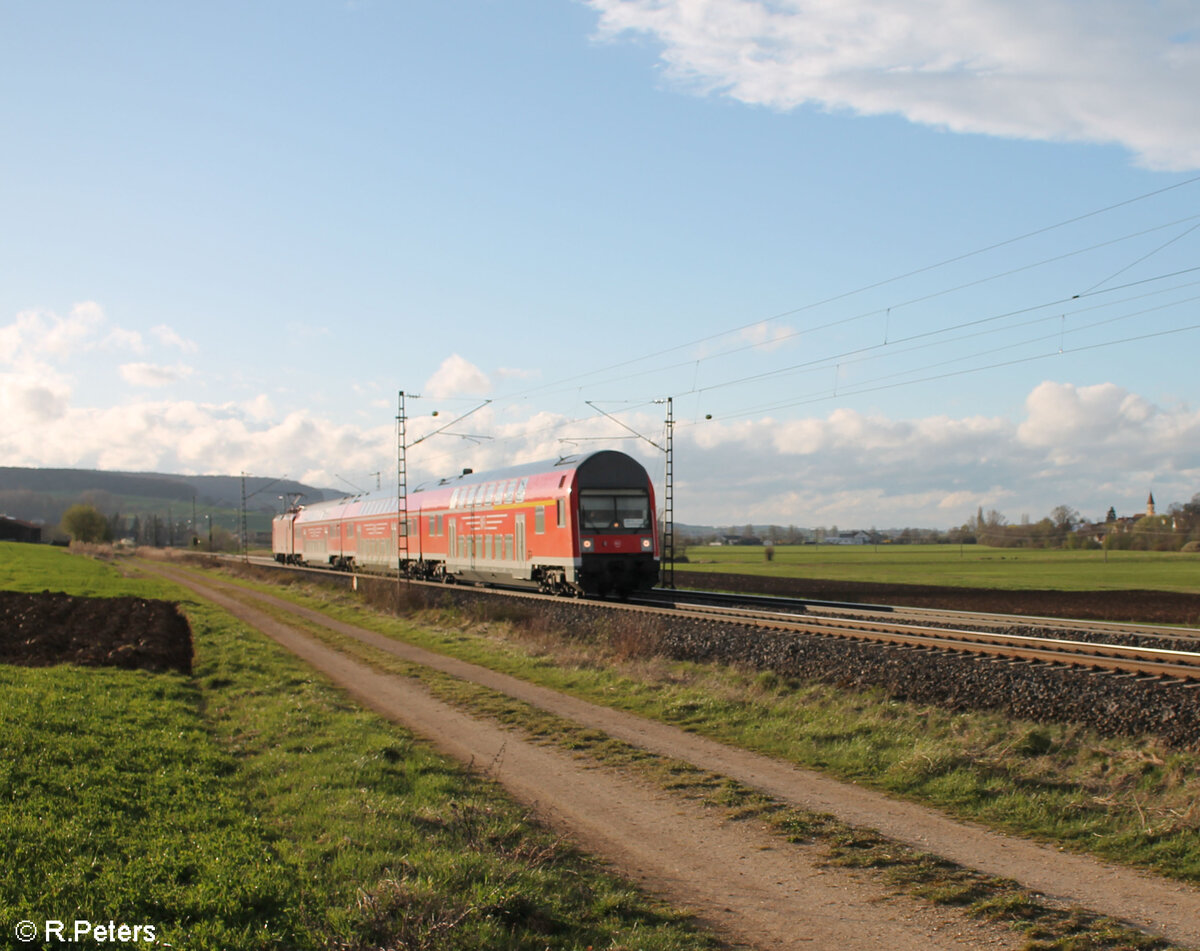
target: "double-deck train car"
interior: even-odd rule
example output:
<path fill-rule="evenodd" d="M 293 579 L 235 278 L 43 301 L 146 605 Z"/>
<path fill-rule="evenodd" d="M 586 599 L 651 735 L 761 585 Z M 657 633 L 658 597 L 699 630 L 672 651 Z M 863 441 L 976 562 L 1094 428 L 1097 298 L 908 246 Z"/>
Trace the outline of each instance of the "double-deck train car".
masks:
<path fill-rule="evenodd" d="M 346 569 L 402 570 L 417 578 L 532 587 L 559 594 L 624 595 L 653 587 L 658 582 L 659 554 L 653 485 L 643 466 L 625 453 L 608 450 L 481 473 L 470 472 L 409 492 L 407 531 L 402 531 L 396 493 L 375 492 L 304 506 L 276 517 L 273 526 L 273 550 L 276 561 Z"/>

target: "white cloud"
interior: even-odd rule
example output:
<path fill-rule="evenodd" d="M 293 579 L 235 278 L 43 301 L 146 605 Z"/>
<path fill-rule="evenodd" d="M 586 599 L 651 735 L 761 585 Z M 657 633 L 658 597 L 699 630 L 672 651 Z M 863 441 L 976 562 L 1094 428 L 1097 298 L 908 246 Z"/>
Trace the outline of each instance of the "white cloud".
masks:
<path fill-rule="evenodd" d="M 138 331 L 111 325 L 99 304 L 90 301 L 74 304 L 66 317 L 50 311 L 33 309 L 19 312 L 12 323 L 0 327 L 0 360 L 12 366 L 42 366 L 50 362 L 61 364 L 81 354 L 98 350 L 142 353 L 145 349 L 144 339 Z"/>
<path fill-rule="evenodd" d="M 837 408 L 825 416 L 789 421 L 702 422 L 678 431 L 676 476 L 688 484 L 677 489 L 676 508 L 711 513 L 705 521 L 728 524 L 758 521 L 805 525 L 836 523 L 840 526 L 945 525 L 965 521 L 979 505 L 1004 511 L 1015 521 L 1024 512 L 1040 518 L 1058 504 L 1068 504 L 1096 518 L 1113 504 L 1120 513 L 1139 509 L 1151 487 L 1162 501 L 1185 501 L 1200 490 L 1200 413 L 1185 406 L 1164 408 L 1111 383 L 1085 387 L 1046 381 L 1029 393 L 1022 418 L 933 416 L 907 420 Z"/>
<path fill-rule="evenodd" d="M 1069 0 L 587 0 L 600 17 L 599 35 L 649 34 L 661 45 L 669 76 L 703 93 L 720 92 L 746 103 L 790 110 L 808 104 L 867 115 L 899 114 L 913 122 L 956 131 L 1041 140 L 1117 143 L 1129 149 L 1149 168 L 1181 170 L 1200 167 L 1200 112 L 1193 92 L 1200 84 L 1200 7 L 1188 0 L 1142 4 L 1105 0 L 1085 4 Z"/>
<path fill-rule="evenodd" d="M 168 325 L 158 325 L 150 329 L 151 333 L 164 345 L 176 348 L 184 352 L 192 353 L 198 351 L 198 345 L 193 341 L 183 337 Z"/>
<path fill-rule="evenodd" d="M 26 426 L 34 430 L 65 415 L 69 407 L 70 390 L 63 381 L 51 372 L 29 373 L 0 373 L 0 420 L 8 421 L 0 424 L 0 449 L 6 449 L 5 433 L 9 426 Z"/>
<path fill-rule="evenodd" d="M 120 366 L 119 371 L 123 379 L 131 385 L 146 387 L 161 387 L 181 380 L 191 375 L 194 371 L 192 367 L 182 364 L 177 364 L 173 366 L 165 366 L 146 363 L 128 363 Z"/>
<path fill-rule="evenodd" d="M 501 367 L 495 371 L 498 379 L 505 380 L 512 379 L 521 380 L 532 379 L 540 377 L 541 371 L 537 369 L 526 369 Z"/>
<path fill-rule="evenodd" d="M 802 420 L 680 421 L 675 434 L 675 514 L 683 522 L 725 525 L 749 522 L 841 527 L 948 526 L 968 520 L 979 506 L 998 509 L 1015 522 L 1024 512 L 1036 519 L 1064 503 L 1099 518 L 1113 504 L 1122 515 L 1140 510 L 1151 488 L 1162 507 L 1200 492 L 1200 412 L 1185 406 L 1162 407 L 1111 383 L 1085 387 L 1046 381 L 1031 391 L 1019 416 L 932 416 L 904 420 L 842 407 Z M 382 469 L 384 485 L 394 478 L 396 449 L 390 411 L 382 425 L 364 427 L 297 410 L 281 416 L 265 396 L 218 404 L 140 400 L 105 409 L 75 406 L 70 388 L 59 376 L 0 372 L 0 457 L 9 465 L 90 467 L 181 472 L 285 474 L 321 485 L 337 485 L 336 473 L 366 485 L 367 474 Z M 627 436 L 613 421 L 597 416 L 576 420 L 549 411 L 522 416 L 488 406 L 454 430 L 496 437 L 476 442 L 442 436 L 422 442 L 409 455 L 410 485 L 472 466 L 476 471 L 575 452 L 617 447 L 638 456 L 661 484 L 664 457 L 641 440 L 597 441 L 597 437 Z M 663 419 L 653 408 L 621 418 L 637 431 L 659 438 Z M 410 419 L 410 439 L 431 433 L 445 418 L 422 415 Z"/>
<path fill-rule="evenodd" d="M 491 385 L 487 376 L 477 367 L 457 354 L 453 354 L 444 360 L 437 370 L 425 383 L 423 395 L 436 398 L 445 398 L 464 395 L 475 395 L 488 391 Z"/>
<path fill-rule="evenodd" d="M 764 320 L 742 329 L 739 333 L 739 338 L 762 352 L 768 352 L 778 348 L 786 341 L 796 336 L 797 332 L 790 327 L 776 322 Z"/>

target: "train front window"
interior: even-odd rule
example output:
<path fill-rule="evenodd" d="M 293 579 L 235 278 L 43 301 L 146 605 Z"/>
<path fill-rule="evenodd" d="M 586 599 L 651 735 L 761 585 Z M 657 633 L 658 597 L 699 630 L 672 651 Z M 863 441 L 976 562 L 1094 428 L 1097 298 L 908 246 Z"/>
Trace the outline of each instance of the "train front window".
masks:
<path fill-rule="evenodd" d="M 580 502 L 581 530 L 588 532 L 603 532 L 614 533 L 647 531 L 651 526 L 648 495 L 634 491 L 627 494 L 592 493 L 588 492 L 581 493 Z"/>

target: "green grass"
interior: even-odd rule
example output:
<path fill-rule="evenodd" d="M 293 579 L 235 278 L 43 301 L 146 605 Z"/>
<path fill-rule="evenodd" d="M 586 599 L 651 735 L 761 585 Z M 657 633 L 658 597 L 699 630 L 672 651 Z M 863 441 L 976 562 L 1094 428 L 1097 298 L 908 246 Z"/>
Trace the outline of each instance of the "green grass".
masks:
<path fill-rule="evenodd" d="M 155 926 L 160 938 L 180 946 L 265 948 L 297 940 L 299 923 L 287 910 L 299 888 L 296 869 L 279 863 L 251 812 L 225 779 L 234 771 L 234 761 L 212 742 L 199 715 L 199 693 L 183 676 L 69 667 L 28 670 L 0 665 L 0 856 L 0 921 L 84 920 Z"/>
<path fill-rule="evenodd" d="M 245 629 L 215 607 L 187 599 L 173 586 L 124 578 L 109 565 L 34 546 L 0 546 L 0 579 L 26 590 L 65 589 L 70 593 L 177 595 L 192 623 L 197 653 L 194 676 L 61 667 L 33 670 L 0 665 L 0 884 L 0 922 L 85 919 L 156 925 L 159 943 L 192 949 L 342 948 L 523 949 L 643 948 L 664 951 L 715 947 L 713 940 L 598 867 L 542 828 L 487 780 L 435 755 L 405 731 L 357 707 L 287 652 Z"/>
<path fill-rule="evenodd" d="M 685 584 L 687 572 L 722 572 L 781 578 L 795 578 L 1010 589 L 1042 589 L 1084 591 L 1143 589 L 1200 593 L 1200 553 L 1113 551 L 1104 551 L 1030 550 L 968 545 L 888 545 L 871 546 L 776 545 L 772 561 L 767 561 L 762 546 L 691 546 L 686 551 L 688 562 L 675 566 Z"/>
<path fill-rule="evenodd" d="M 643 646 L 648 635 L 635 620 L 631 631 L 614 627 L 597 635 L 566 635 L 546 629 L 519 609 L 501 610 L 506 620 L 489 619 L 475 611 L 432 612 L 401 621 L 366 609 L 355 595 L 321 588 L 295 589 L 260 586 L 351 623 L 596 702 L 670 723 L 726 742 L 939 807 L 957 816 L 1191 882 L 1200 882 L 1200 753 L 1168 749 L 1152 738 L 1105 738 L 1074 725 L 1026 723 L 988 712 L 960 713 L 894 700 L 879 690 L 852 691 L 733 666 L 666 661 Z"/>
<path fill-rule="evenodd" d="M 174 587 L 152 579 L 136 579 L 127 577 L 110 565 L 70 553 L 66 548 L 5 542 L 0 542 L 0 590 L 31 592 L 52 591 L 90 597 L 107 597 L 130 596 L 161 598 L 177 596 L 178 592 Z"/>

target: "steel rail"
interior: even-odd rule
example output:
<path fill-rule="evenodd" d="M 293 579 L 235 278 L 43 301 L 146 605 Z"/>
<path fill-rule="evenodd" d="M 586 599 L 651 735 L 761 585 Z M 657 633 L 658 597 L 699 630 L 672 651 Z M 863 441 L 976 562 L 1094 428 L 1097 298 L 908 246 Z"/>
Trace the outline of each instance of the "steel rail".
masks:
<path fill-rule="evenodd" d="M 1020 615 L 950 609 L 833 601 L 752 594 L 745 595 L 689 589 L 659 590 L 650 593 L 651 598 L 674 599 L 676 604 L 748 605 L 773 609 L 784 614 L 816 610 L 843 610 L 874 614 L 889 614 L 906 617 L 915 621 L 944 619 L 949 622 L 964 623 L 1022 625 L 1047 629 L 1062 629 L 1100 634 L 1117 634 L 1157 639 L 1190 640 L 1200 641 L 1200 627 L 1168 627 L 1126 622 L 1099 621 L 1030 615 Z"/>

